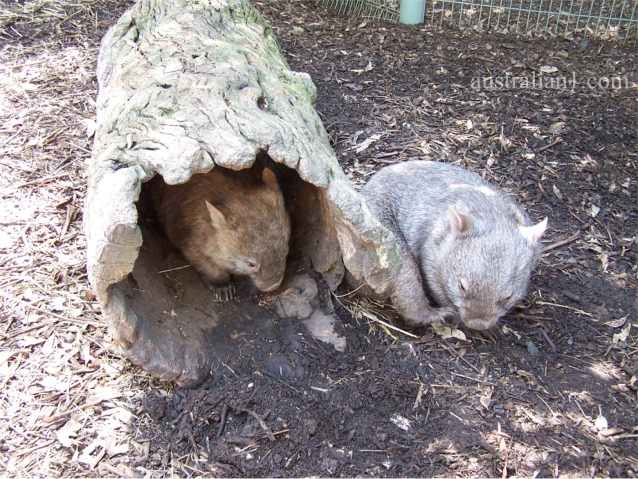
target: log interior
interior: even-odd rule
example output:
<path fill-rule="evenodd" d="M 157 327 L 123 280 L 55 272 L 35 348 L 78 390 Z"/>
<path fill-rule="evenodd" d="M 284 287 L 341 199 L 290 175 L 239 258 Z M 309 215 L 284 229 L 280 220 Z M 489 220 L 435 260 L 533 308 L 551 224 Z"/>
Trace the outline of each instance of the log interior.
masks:
<path fill-rule="evenodd" d="M 152 180 L 144 184 L 137 205 L 143 242 L 132 273 L 111 288 L 112 294 L 122 297 L 124 301 L 113 304 L 127 304 L 127 317 L 136 317 L 135 330 L 122 345 L 148 369 L 161 376 L 166 364 L 176 360 L 184 364 L 192 365 L 193 371 L 183 376 L 196 378 L 203 376 L 202 368 L 210 368 L 215 359 L 232 352 L 236 338 L 241 336 L 242 331 L 253 330 L 258 322 L 262 328 L 274 321 L 273 306 L 277 293 L 260 294 L 252 287 L 249 279 L 238 279 L 236 299 L 220 303 L 197 272 L 188 263 L 166 237 L 156 218 L 151 199 L 152 190 L 164 180 L 157 174 Z M 287 281 L 300 272 L 310 272 L 318 278 L 322 272 L 329 286 L 335 288 L 343 275 L 335 229 L 324 193 L 321 189 L 301 180 L 296 171 L 274 163 L 265 155 L 260 155 L 252 168 L 258 176 L 266 165 L 276 172 L 291 219 L 292 230 L 286 277 L 279 291 L 285 290 Z M 153 345 L 153 355 L 147 356 L 144 352 L 149 340 Z M 136 341 L 141 336 L 147 341 Z"/>

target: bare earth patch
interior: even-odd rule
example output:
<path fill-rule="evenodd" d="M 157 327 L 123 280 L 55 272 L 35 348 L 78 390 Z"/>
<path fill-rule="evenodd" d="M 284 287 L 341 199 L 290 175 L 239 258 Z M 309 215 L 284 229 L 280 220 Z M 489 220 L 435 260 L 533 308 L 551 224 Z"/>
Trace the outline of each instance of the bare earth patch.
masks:
<path fill-rule="evenodd" d="M 113 1 L 16 1 L 0 12 L 0 472 L 13 475 L 87 476 L 164 474 L 237 476 L 362 475 L 389 476 L 638 476 L 638 374 L 637 309 L 638 53 L 605 43 L 518 40 L 415 29 L 337 17 L 311 2 L 254 2 L 271 22 L 292 68 L 310 73 L 319 89 L 318 107 L 344 167 L 358 184 L 383 165 L 416 157 L 458 162 L 515 194 L 535 218 L 550 216 L 550 246 L 534 279 L 528 302 L 510 314 L 492 335 L 465 332 L 468 340 L 444 339 L 425 328 L 412 337 L 375 322 L 375 318 L 401 326 L 386 307 L 358 301 L 344 290 L 334 302 L 342 322 L 334 326 L 346 345 L 344 352 L 311 337 L 299 320 L 284 320 L 242 328 L 243 348 L 221 353 L 215 378 L 198 390 L 173 390 L 109 352 L 109 335 L 86 282 L 82 212 L 85 190 L 84 162 L 90 154 L 96 90 L 95 63 L 100 38 L 127 5 Z M 529 77 L 542 71 L 577 79 L 574 89 L 477 88 L 473 80 L 485 77 Z M 618 90 L 587 82 L 604 78 L 627 78 Z"/>

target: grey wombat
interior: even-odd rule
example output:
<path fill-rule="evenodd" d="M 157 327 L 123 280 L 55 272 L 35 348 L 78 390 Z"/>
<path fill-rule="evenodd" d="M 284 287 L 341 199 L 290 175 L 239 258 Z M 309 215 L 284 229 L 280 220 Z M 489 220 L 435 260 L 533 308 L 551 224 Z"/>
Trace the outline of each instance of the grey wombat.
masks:
<path fill-rule="evenodd" d="M 525 296 L 529 278 L 541 250 L 540 240 L 547 226 L 547 218 L 533 226 L 527 215 L 511 198 L 475 174 L 453 165 L 426 161 L 409 161 L 384 168 L 374 175 L 361 191 L 372 211 L 384 225 L 396 235 L 401 251 L 402 265 L 392 297 L 393 304 L 406 321 L 414 325 L 441 322 L 450 317 L 458 318 L 468 327 L 479 330 L 489 329 L 518 301 Z"/>
<path fill-rule="evenodd" d="M 210 173 L 194 175 L 187 183 L 180 185 L 159 185 L 153 192 L 153 201 L 157 216 L 171 242 L 180 249 L 187 260 L 207 279 L 216 284 L 228 282 L 232 275 L 248 276 L 261 291 L 271 291 L 279 287 L 284 277 L 290 237 L 290 221 L 276 176 L 271 169 L 265 168 L 260 177 L 252 171 L 232 171 L 215 167 Z"/>

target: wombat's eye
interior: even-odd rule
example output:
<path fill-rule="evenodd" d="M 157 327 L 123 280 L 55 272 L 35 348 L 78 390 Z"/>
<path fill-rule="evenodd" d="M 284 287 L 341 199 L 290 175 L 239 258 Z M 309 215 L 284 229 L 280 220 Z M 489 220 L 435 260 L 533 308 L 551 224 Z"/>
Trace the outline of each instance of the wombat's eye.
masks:
<path fill-rule="evenodd" d="M 247 263 L 249 267 L 254 268 L 258 265 L 257 264 L 255 261 L 249 260 L 248 259 Z"/>

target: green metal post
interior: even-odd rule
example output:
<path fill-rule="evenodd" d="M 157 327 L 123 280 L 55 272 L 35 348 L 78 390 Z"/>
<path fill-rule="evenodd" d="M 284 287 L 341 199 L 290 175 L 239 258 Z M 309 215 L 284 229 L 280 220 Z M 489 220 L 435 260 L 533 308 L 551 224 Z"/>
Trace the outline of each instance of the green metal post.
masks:
<path fill-rule="evenodd" d="M 424 22 L 426 0 L 400 0 L 400 23 L 410 25 L 420 24 Z"/>

